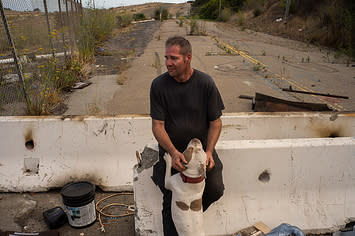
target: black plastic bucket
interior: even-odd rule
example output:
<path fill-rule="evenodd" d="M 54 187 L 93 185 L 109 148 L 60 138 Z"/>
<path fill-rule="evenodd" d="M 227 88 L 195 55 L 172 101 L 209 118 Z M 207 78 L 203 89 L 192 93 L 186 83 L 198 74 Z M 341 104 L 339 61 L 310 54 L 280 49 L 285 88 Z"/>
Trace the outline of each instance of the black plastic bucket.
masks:
<path fill-rule="evenodd" d="M 96 219 L 95 196 L 95 185 L 88 182 L 76 182 L 68 184 L 62 188 L 61 193 L 66 212 L 68 219 L 69 224 L 73 227 L 80 228 L 88 226 L 94 223 Z"/>

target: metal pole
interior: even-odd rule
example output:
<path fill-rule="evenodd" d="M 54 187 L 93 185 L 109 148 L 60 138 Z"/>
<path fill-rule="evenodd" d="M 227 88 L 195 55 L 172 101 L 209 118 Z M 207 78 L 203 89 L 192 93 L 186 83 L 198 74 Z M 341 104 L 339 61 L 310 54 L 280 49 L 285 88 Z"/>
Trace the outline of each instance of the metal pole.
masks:
<path fill-rule="evenodd" d="M 74 53 L 73 51 L 75 43 L 75 39 L 72 38 L 74 37 L 73 34 L 72 24 L 68 22 L 70 22 L 69 15 L 69 13 L 68 0 L 65 0 L 66 8 L 67 24 L 66 24 L 69 29 L 70 34 L 71 48 L 71 54 L 73 57 Z"/>
<path fill-rule="evenodd" d="M 75 48 L 76 46 L 76 36 L 77 24 L 76 19 L 74 13 L 73 0 L 70 0 L 71 8 L 71 15 L 72 21 L 73 21 L 71 25 L 72 25 L 73 29 L 74 45 Z"/>
<path fill-rule="evenodd" d="M 24 80 L 23 71 L 22 65 L 18 57 L 14 42 L 12 39 L 11 33 L 8 25 L 7 18 L 6 18 L 3 6 L 2 0 L 0 0 L 0 9 L 3 22 L 8 39 L 10 45 L 12 50 L 13 57 L 17 71 L 20 81 L 22 84 L 23 92 L 25 100 L 27 104 L 27 109 L 29 112 L 30 108 L 30 102 L 27 96 L 27 93 L 26 93 Z"/>
<path fill-rule="evenodd" d="M 47 3 L 46 0 L 43 0 L 43 2 L 45 10 L 47 24 L 48 30 L 48 35 L 50 46 L 52 50 L 52 55 L 54 59 L 55 57 L 55 53 L 53 44 L 52 39 L 50 25 L 48 13 Z"/>
<path fill-rule="evenodd" d="M 219 18 L 221 18 L 221 0 L 219 0 Z"/>
<path fill-rule="evenodd" d="M 291 0 L 286 0 L 286 4 L 285 15 L 285 19 L 284 24 L 287 24 L 287 18 L 289 13 L 290 1 Z"/>
<path fill-rule="evenodd" d="M 62 15 L 61 6 L 61 0 L 58 0 L 59 16 L 60 23 L 61 27 L 61 32 L 63 44 L 64 56 L 66 60 L 67 58 L 66 48 L 65 40 L 64 31 L 64 27 Z"/>

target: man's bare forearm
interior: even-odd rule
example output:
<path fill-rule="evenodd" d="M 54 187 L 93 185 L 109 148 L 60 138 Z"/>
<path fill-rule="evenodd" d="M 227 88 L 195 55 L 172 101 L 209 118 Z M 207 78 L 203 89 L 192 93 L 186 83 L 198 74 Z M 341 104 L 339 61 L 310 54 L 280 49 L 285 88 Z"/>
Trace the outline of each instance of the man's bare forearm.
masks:
<path fill-rule="evenodd" d="M 172 156 L 174 152 L 178 151 L 177 150 L 171 141 L 165 129 L 164 122 L 165 121 L 154 120 L 153 118 L 152 123 L 152 128 L 153 134 L 161 147 L 166 151 Z"/>
<path fill-rule="evenodd" d="M 220 118 L 219 118 L 214 121 L 211 121 L 210 124 L 208 131 L 208 135 L 207 142 L 206 152 L 208 152 L 212 153 L 219 138 L 222 127 L 222 122 Z"/>

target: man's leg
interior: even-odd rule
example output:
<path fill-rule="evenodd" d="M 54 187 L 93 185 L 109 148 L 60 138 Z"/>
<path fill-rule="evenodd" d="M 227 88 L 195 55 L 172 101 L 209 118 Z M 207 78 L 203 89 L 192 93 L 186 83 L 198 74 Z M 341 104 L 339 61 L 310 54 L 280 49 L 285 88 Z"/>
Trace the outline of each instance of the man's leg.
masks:
<path fill-rule="evenodd" d="M 159 162 L 154 165 L 153 170 L 153 174 L 152 178 L 154 182 L 160 189 L 163 194 L 163 206 L 162 213 L 163 227 L 164 235 L 167 236 L 178 236 L 174 223 L 172 219 L 171 210 L 172 192 L 169 190 L 165 189 L 165 176 L 166 164 L 164 158 L 163 160 L 164 152 L 159 151 Z M 174 174 L 174 172 L 171 173 Z"/>
<path fill-rule="evenodd" d="M 207 210 L 207 209 L 212 203 L 216 201 L 223 195 L 224 191 L 223 177 L 222 175 L 223 165 L 218 156 L 216 152 L 214 150 L 213 154 L 213 158 L 215 162 L 215 165 L 213 169 L 207 172 L 206 184 L 205 187 L 202 199 L 203 203 L 203 211 Z"/>

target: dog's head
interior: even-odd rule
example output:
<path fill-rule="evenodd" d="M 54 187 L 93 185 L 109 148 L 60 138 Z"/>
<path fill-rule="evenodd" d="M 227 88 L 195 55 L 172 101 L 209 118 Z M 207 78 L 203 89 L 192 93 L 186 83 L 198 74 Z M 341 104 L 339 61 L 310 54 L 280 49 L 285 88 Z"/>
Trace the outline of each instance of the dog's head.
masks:
<path fill-rule="evenodd" d="M 204 152 L 202 144 L 199 139 L 193 138 L 189 143 L 186 149 L 183 153 L 185 158 L 187 162 L 187 164 L 185 164 L 186 170 L 183 171 L 183 174 L 187 176 L 195 178 L 195 177 L 206 176 L 206 153 Z"/>

